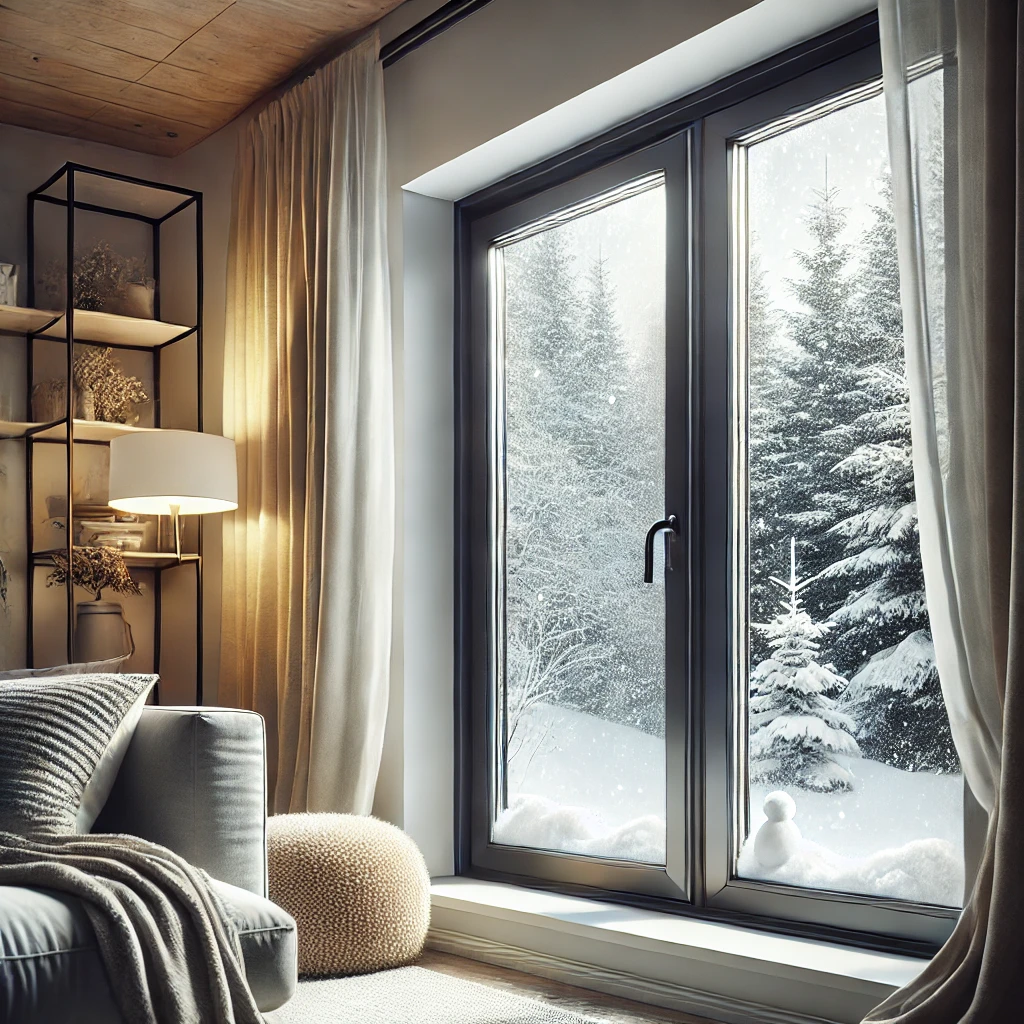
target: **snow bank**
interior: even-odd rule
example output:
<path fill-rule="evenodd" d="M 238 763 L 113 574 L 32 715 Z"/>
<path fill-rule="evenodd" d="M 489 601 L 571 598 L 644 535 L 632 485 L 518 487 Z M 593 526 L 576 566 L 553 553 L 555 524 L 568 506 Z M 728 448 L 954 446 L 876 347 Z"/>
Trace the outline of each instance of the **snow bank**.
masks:
<path fill-rule="evenodd" d="M 509 807 L 499 815 L 493 829 L 494 841 L 505 844 L 659 864 L 665 863 L 665 741 L 636 729 L 571 709 L 540 703 L 531 708 L 520 725 L 523 745 L 509 764 Z"/>
<path fill-rule="evenodd" d="M 961 857 L 963 838 L 963 783 L 960 775 L 904 771 L 869 759 L 837 755 L 837 759 L 853 776 L 853 790 L 845 793 L 819 793 L 783 786 L 796 802 L 796 822 L 804 838 L 851 859 L 865 858 L 887 849 L 901 847 L 915 840 L 938 839 L 947 841 Z M 779 786 L 751 784 L 749 788 L 749 828 L 753 835 L 765 820 L 762 805 L 766 795 Z"/>
<path fill-rule="evenodd" d="M 753 834 L 742 847 L 737 866 L 739 876 L 811 888 L 894 898 L 947 906 L 960 906 L 963 898 L 964 876 L 962 858 L 950 842 L 939 839 L 918 839 L 894 848 L 884 849 L 865 857 L 855 858 L 843 857 L 810 840 L 801 840 L 796 853 L 781 866 L 768 869 L 759 864 L 754 852 Z"/>
<path fill-rule="evenodd" d="M 509 764 L 508 788 L 510 804 L 519 795 L 542 796 L 559 805 L 584 808 L 601 822 L 600 828 L 614 828 L 647 814 L 665 818 L 665 747 L 663 739 L 630 727 L 567 708 L 539 703 L 528 711 L 519 727 L 523 745 Z"/>
<path fill-rule="evenodd" d="M 492 838 L 497 843 L 657 864 L 665 864 L 665 819 L 656 815 L 646 815 L 613 827 L 608 826 L 599 816 L 583 807 L 563 805 L 541 796 L 524 794 L 514 798 L 507 809 L 499 815 L 493 827 Z"/>
<path fill-rule="evenodd" d="M 665 764 L 662 739 L 588 714 L 541 703 L 532 708 L 522 724 L 526 741 L 522 752 L 509 766 L 509 805 L 494 826 L 494 839 L 500 843 L 664 864 Z M 958 906 L 962 898 L 962 777 L 901 770 L 868 759 L 837 755 L 837 760 L 853 774 L 853 791 L 827 794 L 790 789 L 796 807 L 795 820 L 803 836 L 798 857 L 770 876 L 755 863 L 751 837 L 740 854 L 738 869 L 740 876 Z M 766 794 L 778 786 L 750 785 L 750 832 L 752 838 L 765 820 L 762 805 Z"/>

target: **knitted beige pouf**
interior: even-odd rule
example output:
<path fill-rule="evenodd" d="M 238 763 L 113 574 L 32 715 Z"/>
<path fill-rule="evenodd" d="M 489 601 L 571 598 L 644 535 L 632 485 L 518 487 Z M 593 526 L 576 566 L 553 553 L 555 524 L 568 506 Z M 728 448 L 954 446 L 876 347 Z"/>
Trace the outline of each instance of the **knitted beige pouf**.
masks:
<path fill-rule="evenodd" d="M 413 841 L 399 828 L 374 818 L 343 814 L 281 814 L 268 820 L 268 869 L 270 898 L 295 918 L 297 926 L 299 972 L 306 975 L 355 974 L 399 966 L 416 958 L 423 949 L 430 916 L 429 878 L 423 857 Z"/>

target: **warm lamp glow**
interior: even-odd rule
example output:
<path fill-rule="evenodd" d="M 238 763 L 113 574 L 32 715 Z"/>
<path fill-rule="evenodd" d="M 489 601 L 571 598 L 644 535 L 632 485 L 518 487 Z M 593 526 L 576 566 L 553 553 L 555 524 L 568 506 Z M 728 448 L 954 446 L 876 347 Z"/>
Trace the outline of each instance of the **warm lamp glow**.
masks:
<path fill-rule="evenodd" d="M 109 505 L 119 511 L 147 515 L 185 515 L 224 512 L 237 508 L 237 472 L 234 440 L 217 435 L 188 431 L 163 429 L 120 435 L 110 442 Z"/>

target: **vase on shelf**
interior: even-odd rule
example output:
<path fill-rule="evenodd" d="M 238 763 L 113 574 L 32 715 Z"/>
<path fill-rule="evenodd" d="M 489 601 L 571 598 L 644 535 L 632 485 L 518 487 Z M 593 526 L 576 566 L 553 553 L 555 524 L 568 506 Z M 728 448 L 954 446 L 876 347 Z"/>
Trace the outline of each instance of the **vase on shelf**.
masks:
<path fill-rule="evenodd" d="M 76 607 L 76 656 L 79 662 L 100 662 L 128 658 L 134 651 L 134 644 L 130 625 L 125 618 L 122 605 L 118 601 L 92 600 L 78 603 Z"/>
<path fill-rule="evenodd" d="M 75 388 L 76 408 L 76 415 L 78 419 L 89 421 L 96 420 L 95 393 L 91 387 Z"/>
<path fill-rule="evenodd" d="M 151 279 L 143 283 L 134 283 L 126 285 L 119 312 L 123 315 L 145 319 L 153 319 L 155 304 L 155 282 Z"/>

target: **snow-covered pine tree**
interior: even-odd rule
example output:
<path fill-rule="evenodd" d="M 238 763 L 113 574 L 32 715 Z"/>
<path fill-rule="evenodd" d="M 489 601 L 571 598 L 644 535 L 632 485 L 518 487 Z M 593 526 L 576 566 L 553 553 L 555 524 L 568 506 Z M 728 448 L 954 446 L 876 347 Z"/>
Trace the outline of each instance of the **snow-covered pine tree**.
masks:
<path fill-rule="evenodd" d="M 753 570 L 750 575 L 748 617 L 751 622 L 768 621 L 775 605 L 774 589 L 768 581 L 769 574 L 786 572 L 785 549 L 791 530 L 782 513 L 789 505 L 787 481 L 792 444 L 791 424 L 799 411 L 795 403 L 798 388 L 791 376 L 797 354 L 781 335 L 782 316 L 773 306 L 762 263 L 757 235 L 750 238 L 746 293 L 747 402 L 748 526 L 748 561 Z M 751 636 L 751 660 L 755 663 L 768 655 L 767 639 L 758 633 Z"/>
<path fill-rule="evenodd" d="M 801 606 L 800 593 L 815 580 L 797 578 L 795 537 L 790 543 L 790 572 L 788 581 L 773 577 L 772 582 L 786 593 L 782 611 L 768 624 L 757 627 L 766 633 L 773 654 L 758 664 L 750 676 L 749 725 L 750 779 L 755 782 L 825 792 L 852 789 L 853 774 L 836 760 L 836 755 L 858 755 L 859 747 L 852 734 L 856 723 L 838 708 L 834 697 L 847 683 L 831 666 L 819 664 L 820 639 L 831 628 L 828 623 L 815 622 Z"/>
<path fill-rule="evenodd" d="M 599 256 L 581 276 L 564 228 L 554 228 L 516 244 L 504 253 L 506 348 L 506 666 L 509 714 L 527 707 L 539 691 L 546 700 L 659 734 L 664 725 L 663 644 L 651 623 L 662 617 L 657 590 L 642 586 L 636 564 L 646 526 L 664 513 L 661 475 L 643 471 L 660 442 L 647 428 L 644 381 L 632 372 L 615 307 L 615 298 L 606 264 Z"/>
<path fill-rule="evenodd" d="M 599 638 L 611 655 L 592 669 L 587 680 L 590 700 L 601 699 L 595 711 L 604 717 L 660 735 L 664 725 L 663 634 L 651 624 L 664 620 L 661 592 L 642 584 L 636 560 L 647 524 L 663 515 L 664 491 L 661 472 L 653 468 L 663 448 L 663 424 L 647 416 L 651 402 L 644 381 L 631 365 L 631 356 L 617 316 L 615 291 L 609 271 L 610 258 L 599 249 L 582 284 L 579 311 L 579 348 L 571 364 L 572 384 L 565 400 L 565 429 L 576 439 L 575 448 L 587 481 L 581 501 L 590 511 L 590 525 L 578 548 L 586 562 L 590 599 L 603 626 Z"/>
<path fill-rule="evenodd" d="M 906 771 L 958 773 L 961 768 L 950 730 L 948 716 L 938 680 L 932 638 L 926 630 L 915 630 L 895 645 L 879 652 L 853 677 L 842 698 L 843 709 L 858 721 L 857 739 L 866 756 Z"/>
<path fill-rule="evenodd" d="M 555 229 L 542 232 L 504 250 L 506 336 L 527 347 L 521 354 L 531 360 L 533 369 L 558 376 L 578 346 L 578 308 L 579 298 L 575 257 L 562 230 Z"/>
<path fill-rule="evenodd" d="M 809 208 L 806 223 L 814 244 L 807 250 L 795 254 L 804 276 L 788 283 L 803 309 L 785 315 L 789 336 L 797 348 L 787 374 L 792 386 L 786 421 L 780 428 L 785 442 L 777 460 L 784 483 L 777 527 L 802 537 L 803 557 L 809 575 L 815 575 L 841 556 L 842 544 L 828 529 L 854 512 L 850 491 L 830 470 L 853 449 L 853 441 L 847 428 L 871 403 L 863 388 L 862 370 L 876 360 L 873 342 L 863 334 L 854 302 L 853 249 L 841 240 L 848 220 L 837 189 L 825 185 Z M 815 589 L 814 614 L 823 619 L 844 601 L 845 592 L 837 581 L 825 581 Z M 857 665 L 842 665 L 847 670 Z"/>
<path fill-rule="evenodd" d="M 858 288 L 859 319 L 879 359 L 862 371 L 863 389 L 871 404 L 848 428 L 857 445 L 832 471 L 844 480 L 855 511 L 830 529 L 843 543 L 842 555 L 820 575 L 842 582 L 848 597 L 829 618 L 837 627 L 830 646 L 838 663 L 859 666 L 842 704 L 858 721 L 857 735 L 867 756 L 906 770 L 959 771 L 935 664 L 924 590 L 913 474 L 908 386 L 905 373 L 894 213 L 890 178 L 886 174 L 872 224 L 864 236 L 863 270 Z"/>
<path fill-rule="evenodd" d="M 821 572 L 822 578 L 842 581 L 847 599 L 828 618 L 838 628 L 832 639 L 832 652 L 845 663 L 860 666 L 880 650 L 893 646 L 912 632 L 929 628 L 920 555 L 910 433 L 909 395 L 903 370 L 880 364 L 864 370 L 865 387 L 872 394 L 876 407 L 860 416 L 854 425 L 859 435 L 859 444 L 833 470 L 858 497 L 857 511 L 831 528 L 830 533 L 843 541 L 841 557 Z"/>
<path fill-rule="evenodd" d="M 919 549 L 911 447 L 908 386 L 905 373 L 894 213 L 889 175 L 884 176 L 879 201 L 873 208 L 874 220 L 861 241 L 861 268 L 856 289 L 857 319 L 872 361 L 859 370 L 859 387 L 865 401 L 861 413 L 833 433 L 840 436 L 834 448 L 847 450 L 830 470 L 837 489 L 845 492 L 848 515 L 830 528 L 830 534 L 844 542 L 835 562 L 823 570 L 822 577 L 842 582 L 847 593 L 841 606 L 829 617 L 839 628 L 832 638 L 832 650 L 838 664 L 853 671 L 880 650 L 894 645 L 915 629 L 928 629 Z"/>
<path fill-rule="evenodd" d="M 585 286 L 579 325 L 579 340 L 568 367 L 573 379 L 570 398 L 574 406 L 576 432 L 581 455 L 596 469 L 603 470 L 611 486 L 620 481 L 613 471 L 624 469 L 628 462 L 630 433 L 626 428 L 630 416 L 627 407 L 629 374 L 626 353 L 614 306 L 614 292 L 607 272 L 607 259 L 599 253 L 590 266 Z"/>
<path fill-rule="evenodd" d="M 586 700 L 586 687 L 579 675 L 592 670 L 593 656 L 607 656 L 596 636 L 598 624 L 579 565 L 565 562 L 565 552 L 575 547 L 588 528 L 588 513 L 576 496 L 587 486 L 574 446 L 564 429 L 567 360 L 579 346 L 579 295 L 574 257 L 561 230 L 545 231 L 505 250 L 503 254 L 505 283 L 506 485 L 505 528 L 506 550 L 505 608 L 508 633 L 506 644 L 506 702 L 510 714 L 529 706 L 539 683 L 551 701 L 572 703 Z M 513 731 L 518 723 L 510 720 L 508 730 Z"/>

